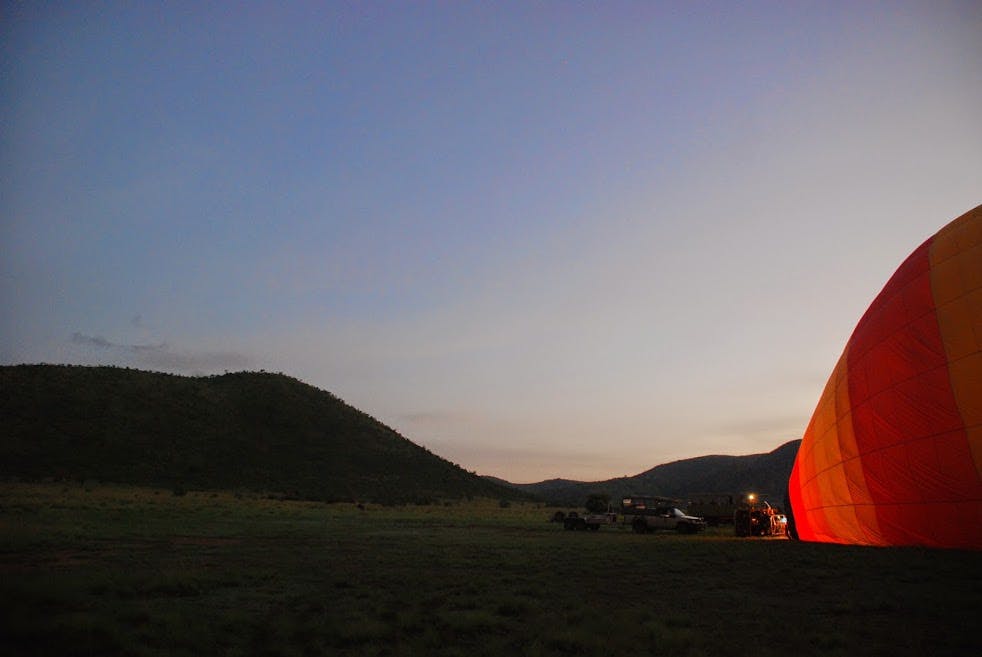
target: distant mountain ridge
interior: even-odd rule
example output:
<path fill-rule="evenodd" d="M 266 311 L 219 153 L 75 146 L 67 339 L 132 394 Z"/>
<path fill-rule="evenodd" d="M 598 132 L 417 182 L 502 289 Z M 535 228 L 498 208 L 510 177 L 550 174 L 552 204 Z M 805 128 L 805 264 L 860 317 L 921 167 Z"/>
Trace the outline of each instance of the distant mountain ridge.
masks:
<path fill-rule="evenodd" d="M 0 478 L 77 479 L 180 488 L 246 489 L 279 493 L 306 499 L 399 502 L 478 496 L 513 499 L 527 496 L 516 489 L 492 483 L 437 456 L 330 393 L 281 374 L 246 372 L 207 377 L 185 377 L 123 368 L 43 365 L 0 366 Z"/>
<path fill-rule="evenodd" d="M 552 504 L 574 506 L 581 506 L 590 494 L 606 494 L 615 502 L 624 496 L 637 495 L 659 496 L 684 500 L 698 493 L 727 492 L 740 493 L 752 491 L 768 495 L 779 501 L 783 498 L 801 440 L 792 440 L 768 453 L 739 456 L 713 455 L 691 458 L 660 465 L 634 476 L 595 482 L 586 482 L 557 479 L 528 484 L 508 484 L 519 490 L 530 493 Z"/>

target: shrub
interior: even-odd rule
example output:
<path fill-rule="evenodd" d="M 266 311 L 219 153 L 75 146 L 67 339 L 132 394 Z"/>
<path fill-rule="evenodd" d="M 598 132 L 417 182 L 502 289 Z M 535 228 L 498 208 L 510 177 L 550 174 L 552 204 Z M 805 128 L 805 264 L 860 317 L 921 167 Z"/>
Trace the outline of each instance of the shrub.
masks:
<path fill-rule="evenodd" d="M 609 495 L 603 494 L 592 494 L 586 499 L 585 508 L 592 513 L 603 513 L 607 511 L 610 500 Z"/>

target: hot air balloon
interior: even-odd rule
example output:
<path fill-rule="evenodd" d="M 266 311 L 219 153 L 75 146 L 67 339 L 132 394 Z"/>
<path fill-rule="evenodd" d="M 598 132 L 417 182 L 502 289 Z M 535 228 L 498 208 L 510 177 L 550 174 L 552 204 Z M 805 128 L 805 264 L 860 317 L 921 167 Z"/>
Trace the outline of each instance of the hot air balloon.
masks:
<path fill-rule="evenodd" d="M 952 221 L 918 248 L 900 266 L 860 320 L 835 367 L 803 437 L 789 482 L 789 497 L 796 532 L 802 540 L 883 546 L 900 545 L 982 549 L 982 209 L 981 205 Z"/>

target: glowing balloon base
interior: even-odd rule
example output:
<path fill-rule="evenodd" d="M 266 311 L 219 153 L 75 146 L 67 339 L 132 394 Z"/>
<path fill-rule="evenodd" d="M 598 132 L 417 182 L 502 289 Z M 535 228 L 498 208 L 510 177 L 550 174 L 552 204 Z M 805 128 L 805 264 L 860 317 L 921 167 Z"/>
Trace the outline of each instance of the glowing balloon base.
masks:
<path fill-rule="evenodd" d="M 797 534 L 802 540 L 873 545 L 917 545 L 937 547 L 982 549 L 982 336 L 982 209 L 982 205 L 954 220 L 914 251 L 894 274 L 861 319 L 831 375 L 804 436 L 789 482 L 789 496 Z"/>

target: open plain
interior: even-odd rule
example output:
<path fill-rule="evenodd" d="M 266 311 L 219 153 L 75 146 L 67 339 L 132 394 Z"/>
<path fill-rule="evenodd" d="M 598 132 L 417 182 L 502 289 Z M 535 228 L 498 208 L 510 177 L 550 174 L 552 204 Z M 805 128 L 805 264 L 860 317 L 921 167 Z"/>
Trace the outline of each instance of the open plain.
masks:
<path fill-rule="evenodd" d="M 734 538 L 724 528 L 693 536 L 670 534 L 636 535 L 622 525 L 596 532 L 568 532 L 547 520 L 556 509 L 494 500 L 448 501 L 422 506 L 391 507 L 278 500 L 247 492 L 180 491 L 72 483 L 0 484 L 0 652 L 9 655 L 571 655 L 982 655 L 978 615 L 982 605 L 982 554 L 905 548 L 882 549 Z"/>

